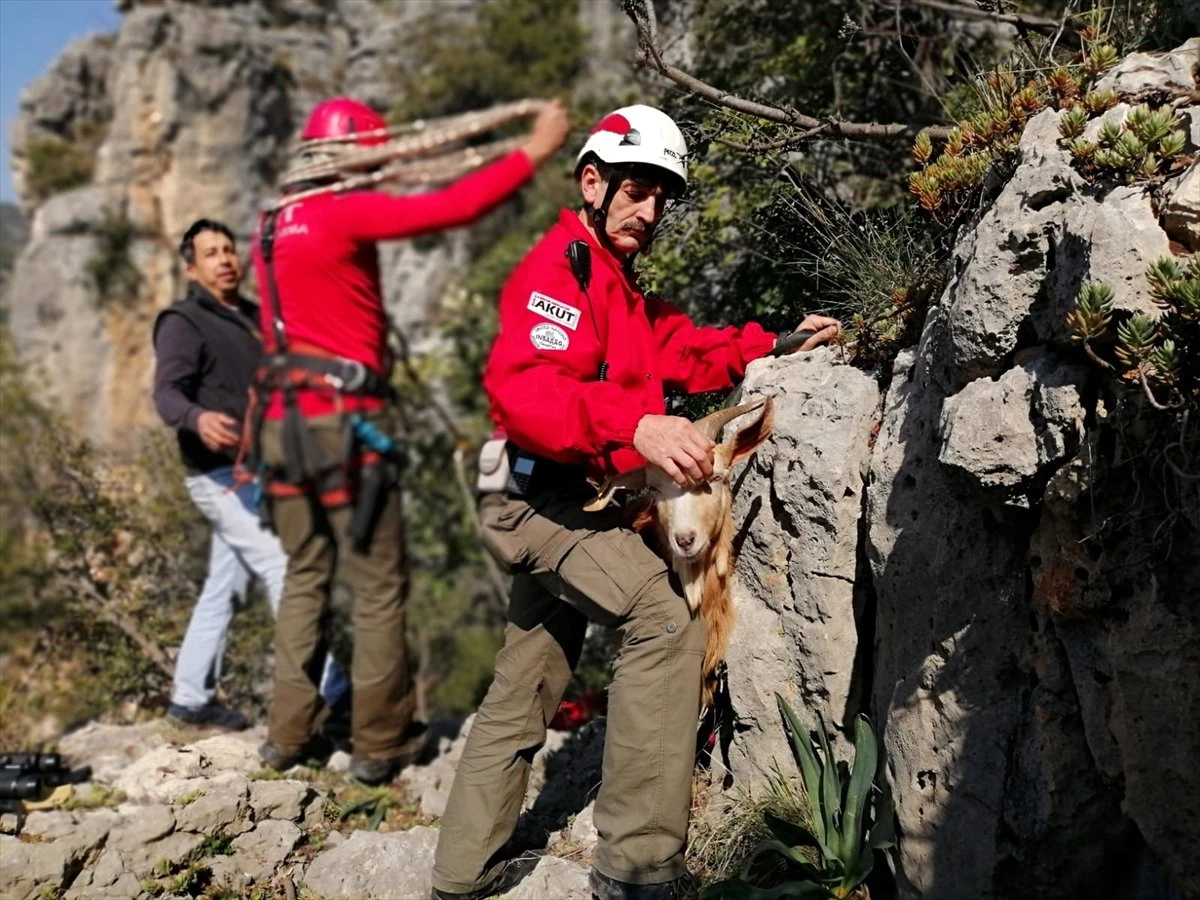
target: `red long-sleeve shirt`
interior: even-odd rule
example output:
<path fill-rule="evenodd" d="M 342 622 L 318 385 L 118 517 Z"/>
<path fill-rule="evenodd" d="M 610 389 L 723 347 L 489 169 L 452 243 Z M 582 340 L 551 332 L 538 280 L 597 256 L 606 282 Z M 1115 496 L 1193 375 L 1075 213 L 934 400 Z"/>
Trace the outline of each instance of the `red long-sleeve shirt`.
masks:
<path fill-rule="evenodd" d="M 646 296 L 609 251 L 599 245 L 573 211 L 563 210 L 559 219 L 516 268 L 502 291 L 499 310 L 500 328 L 484 377 L 494 420 L 519 447 L 563 463 L 585 463 L 592 474 L 613 474 L 645 464 L 632 445 L 634 431 L 644 414 L 665 414 L 664 388 L 696 392 L 726 388 L 743 376 L 748 363 L 772 350 L 778 336 L 751 322 L 743 328 L 697 327 L 677 308 L 659 299 Z M 586 240 L 592 256 L 592 276 L 586 295 L 576 282 L 565 254 L 570 241 Z M 608 361 L 607 380 L 597 380 L 600 362 Z"/>
<path fill-rule="evenodd" d="M 287 205 L 276 219 L 273 266 L 288 346 L 303 342 L 348 359 L 359 361 L 386 377 L 391 365 L 387 358 L 387 325 L 383 306 L 377 248 L 377 241 L 405 238 L 473 222 L 516 191 L 533 175 L 533 168 L 527 154 L 519 150 L 443 189 L 423 194 L 400 196 L 376 192 L 328 193 Z M 257 236 L 252 253 L 262 310 L 262 330 L 268 349 L 273 349 L 274 335 L 270 315 L 273 306 Z M 299 396 L 300 412 L 307 416 L 328 414 L 335 410 L 332 392 L 303 392 Z M 346 397 L 346 410 L 379 408 L 379 399 Z M 267 409 L 267 418 L 282 418 L 282 399 L 275 395 Z"/>

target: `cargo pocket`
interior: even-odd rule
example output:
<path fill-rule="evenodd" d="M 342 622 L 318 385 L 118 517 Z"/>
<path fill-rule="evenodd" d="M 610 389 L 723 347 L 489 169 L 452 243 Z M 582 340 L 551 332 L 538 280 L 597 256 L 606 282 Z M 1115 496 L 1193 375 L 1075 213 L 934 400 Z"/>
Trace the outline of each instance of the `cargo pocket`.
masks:
<path fill-rule="evenodd" d="M 666 564 L 644 545 L 640 537 L 631 531 L 622 529 L 595 533 L 578 542 L 564 554 L 557 568 L 557 575 L 566 590 L 566 599 L 595 621 L 605 624 L 618 624 L 628 616 L 636 600 L 654 582 L 668 578 Z"/>
<path fill-rule="evenodd" d="M 528 552 L 521 537 L 520 524 L 532 511 L 525 501 L 511 499 L 503 494 L 488 494 L 481 499 L 478 512 L 482 541 L 487 549 L 502 567 L 509 572 L 522 567 L 527 560 Z"/>

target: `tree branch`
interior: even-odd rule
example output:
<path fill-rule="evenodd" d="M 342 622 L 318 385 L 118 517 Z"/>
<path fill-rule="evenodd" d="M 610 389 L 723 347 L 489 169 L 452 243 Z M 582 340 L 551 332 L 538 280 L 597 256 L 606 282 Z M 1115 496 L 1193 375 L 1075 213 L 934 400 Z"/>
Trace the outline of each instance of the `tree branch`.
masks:
<path fill-rule="evenodd" d="M 1154 409 L 1161 411 L 1167 411 L 1182 408 L 1184 404 L 1179 402 L 1164 404 L 1157 399 L 1149 385 L 1146 376 L 1144 368 L 1140 365 L 1137 371 L 1139 380 L 1148 401 Z"/>
<path fill-rule="evenodd" d="M 623 0 L 624 10 L 636 26 L 642 58 L 650 68 L 697 96 L 729 109 L 769 121 L 804 129 L 810 137 L 819 133 L 832 137 L 868 141 L 889 140 L 897 138 L 913 138 L 923 131 L 932 137 L 945 139 L 951 129 L 941 126 L 920 127 L 912 124 L 893 123 L 889 124 L 847 122 L 834 117 L 820 119 L 795 111 L 746 99 L 714 86 L 663 61 L 657 39 L 657 25 L 652 0 Z"/>
<path fill-rule="evenodd" d="M 1061 25 L 1058 21 L 1038 16 L 1003 13 L 982 9 L 975 5 L 969 5 L 948 0 L 906 0 L 913 4 L 947 13 L 951 15 L 970 19 L 987 20 L 1012 25 L 1045 34 L 1054 34 Z M 880 5 L 900 5 L 905 0 L 875 0 Z"/>

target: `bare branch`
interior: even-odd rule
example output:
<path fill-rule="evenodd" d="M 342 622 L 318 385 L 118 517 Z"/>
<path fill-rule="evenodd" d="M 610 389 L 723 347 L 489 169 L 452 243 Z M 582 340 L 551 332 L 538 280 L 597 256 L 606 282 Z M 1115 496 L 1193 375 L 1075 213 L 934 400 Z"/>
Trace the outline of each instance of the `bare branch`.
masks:
<path fill-rule="evenodd" d="M 894 123 L 890 124 L 847 122 L 837 118 L 818 119 L 793 110 L 749 100 L 718 88 L 663 61 L 657 39 L 657 25 L 652 2 L 648 0 L 624 0 L 624 10 L 635 25 L 643 58 L 648 66 L 695 95 L 721 106 L 766 120 L 803 129 L 813 135 L 820 133 L 830 137 L 869 141 L 912 138 L 922 131 L 936 138 L 946 139 L 951 129 L 939 126 L 921 127 L 911 124 Z"/>
<path fill-rule="evenodd" d="M 1151 406 L 1157 410 L 1164 411 L 1181 408 L 1184 404 L 1179 402 L 1168 404 L 1164 404 L 1159 401 L 1153 393 L 1148 383 L 1144 368 L 1139 366 L 1138 371 L 1138 378 L 1144 391 L 1146 397 Z"/>
<path fill-rule="evenodd" d="M 929 8 L 964 18 L 986 20 L 1012 25 L 1045 34 L 1054 34 L 1061 25 L 1057 20 L 1032 15 L 1003 13 L 985 10 L 973 4 L 958 3 L 951 0 L 907 0 L 914 5 Z M 876 0 L 881 5 L 902 5 L 896 0 Z"/>
<path fill-rule="evenodd" d="M 1113 365 L 1103 359 L 1096 354 L 1087 340 L 1084 340 L 1082 345 L 1086 355 L 1096 364 L 1109 371 L 1115 371 Z"/>

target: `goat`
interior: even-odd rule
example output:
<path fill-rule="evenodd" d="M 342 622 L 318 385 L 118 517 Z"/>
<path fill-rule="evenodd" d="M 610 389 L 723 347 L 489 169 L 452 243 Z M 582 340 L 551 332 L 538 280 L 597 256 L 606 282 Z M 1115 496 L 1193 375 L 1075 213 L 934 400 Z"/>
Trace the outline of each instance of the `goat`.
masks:
<path fill-rule="evenodd" d="M 717 667 L 722 660 L 735 622 L 728 582 L 733 570 L 733 527 L 730 474 L 734 465 L 754 452 L 771 433 L 773 425 L 773 402 L 769 397 L 715 412 L 694 423 L 697 429 L 716 442 L 724 426 L 745 413 L 760 410 L 758 415 L 729 434 L 714 450 L 713 477 L 707 482 L 682 488 L 656 466 L 646 466 L 608 479 L 585 508 L 590 512 L 605 508 L 617 491 L 649 489 L 653 499 L 634 519 L 633 527 L 641 533 L 652 532 L 660 550 L 681 582 L 689 609 L 704 618 L 708 631 L 702 666 L 704 705 L 709 705 L 715 685 Z"/>

